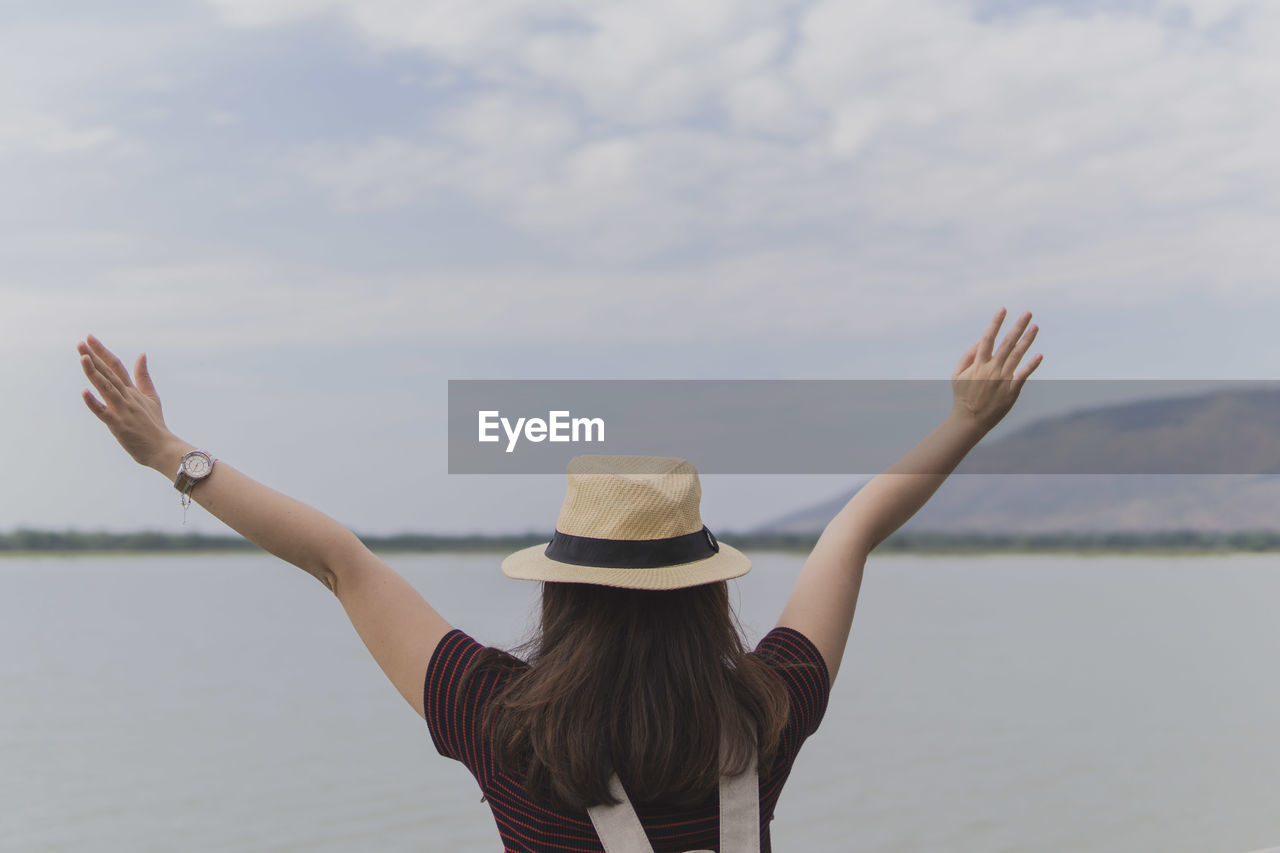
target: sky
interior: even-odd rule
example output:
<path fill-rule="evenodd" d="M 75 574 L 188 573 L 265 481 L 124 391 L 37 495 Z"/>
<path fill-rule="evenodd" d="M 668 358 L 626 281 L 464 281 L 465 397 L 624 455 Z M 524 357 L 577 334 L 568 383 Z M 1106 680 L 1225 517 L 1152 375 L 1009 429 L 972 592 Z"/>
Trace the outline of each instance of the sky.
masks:
<path fill-rule="evenodd" d="M 448 379 L 945 379 L 997 308 L 1032 311 L 1044 360 L 1026 389 L 1049 379 L 1271 379 L 1277 375 L 1280 248 L 1280 58 L 1280 4 L 1263 0 L 1002 1 L 564 0 L 128 0 L 0 5 L 0 528 L 220 531 L 220 524 L 195 506 L 184 523 L 175 490 L 128 458 L 83 405 L 75 342 L 93 332 L 128 361 L 147 351 L 171 429 L 240 469 L 366 533 L 551 530 L 564 494 L 563 476 L 449 476 L 444 451 Z M 712 529 L 744 529 L 848 489 L 849 478 L 704 476 L 703 518 Z"/>

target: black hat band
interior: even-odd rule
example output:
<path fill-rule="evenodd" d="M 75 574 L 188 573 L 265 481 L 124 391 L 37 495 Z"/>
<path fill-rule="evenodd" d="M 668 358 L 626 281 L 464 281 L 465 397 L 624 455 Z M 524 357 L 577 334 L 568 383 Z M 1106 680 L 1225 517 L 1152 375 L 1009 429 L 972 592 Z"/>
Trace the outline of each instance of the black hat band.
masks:
<path fill-rule="evenodd" d="M 719 551 L 719 545 L 714 536 L 704 524 L 701 530 L 671 538 L 636 540 L 620 540 L 575 536 L 556 531 L 544 552 L 547 557 L 558 562 L 574 565 L 604 568 L 635 568 L 639 569 L 658 568 L 693 562 L 711 557 Z"/>

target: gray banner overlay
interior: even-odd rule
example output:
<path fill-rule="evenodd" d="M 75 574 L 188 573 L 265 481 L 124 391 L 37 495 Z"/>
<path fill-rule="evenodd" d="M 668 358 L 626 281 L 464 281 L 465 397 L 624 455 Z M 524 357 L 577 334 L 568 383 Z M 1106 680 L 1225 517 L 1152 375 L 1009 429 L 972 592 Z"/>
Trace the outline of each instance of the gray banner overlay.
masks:
<path fill-rule="evenodd" d="M 953 406 L 953 385 L 949 380 L 452 380 L 448 384 L 448 469 L 450 474 L 563 474 L 570 458 L 582 454 L 616 454 L 687 458 L 703 474 L 875 474 L 889 467 L 944 421 Z M 955 474 L 1201 474 L 1280 475 L 1280 380 L 1033 380 L 1028 380 L 1010 414 L 968 454 Z M 924 467 L 902 473 L 941 473 Z"/>

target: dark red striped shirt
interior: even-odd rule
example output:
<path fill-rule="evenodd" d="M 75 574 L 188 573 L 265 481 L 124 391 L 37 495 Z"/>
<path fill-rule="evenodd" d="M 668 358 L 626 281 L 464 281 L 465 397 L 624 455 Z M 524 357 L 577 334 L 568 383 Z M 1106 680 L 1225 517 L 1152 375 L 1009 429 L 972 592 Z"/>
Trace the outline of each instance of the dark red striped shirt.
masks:
<path fill-rule="evenodd" d="M 444 636 L 433 653 L 427 669 L 424 696 L 425 715 L 433 742 L 441 755 L 462 762 L 476 778 L 493 815 L 507 853 L 604 853 L 587 812 L 559 812 L 534 802 L 524 792 L 522 778 L 499 771 L 494 764 L 492 748 L 480 724 L 484 707 L 508 676 L 490 672 L 474 679 L 464 696 L 457 687 L 465 669 L 482 645 L 456 628 Z M 802 743 L 816 730 L 824 714 L 830 693 L 829 674 L 820 653 L 808 638 L 792 628 L 775 628 L 761 640 L 754 653 L 783 680 L 790 700 L 790 712 L 774 764 L 760 776 L 760 814 L 763 852 L 770 850 L 768 829 L 780 794 Z M 719 850 L 719 815 L 718 792 L 714 792 L 697 809 L 679 809 L 639 803 L 633 804 L 656 853 L 677 853 L 697 848 Z"/>

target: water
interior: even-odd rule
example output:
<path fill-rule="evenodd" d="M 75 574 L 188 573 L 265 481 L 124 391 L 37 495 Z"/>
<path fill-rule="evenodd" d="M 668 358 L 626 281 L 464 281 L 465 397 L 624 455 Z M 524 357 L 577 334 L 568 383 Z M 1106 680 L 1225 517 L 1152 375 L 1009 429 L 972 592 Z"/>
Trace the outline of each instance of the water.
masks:
<path fill-rule="evenodd" d="M 1030 851 L 1241 853 L 1280 844 L 1280 638 L 1274 613 L 1280 600 L 1280 556 L 1262 555 L 1169 558 L 1041 556 L 931 557 L 872 555 L 845 660 L 822 728 L 804 747 L 779 804 L 774 824 L 775 849 L 888 853 Z M 467 770 L 435 753 L 424 724 L 381 674 L 330 593 L 307 574 L 267 556 L 178 556 L 0 559 L 0 849 L 7 851 L 495 851 L 501 849 L 490 814 Z M 496 555 L 391 555 L 388 559 L 453 623 L 487 643 L 512 644 L 527 631 L 537 586 L 503 578 Z M 772 627 L 802 560 L 763 553 L 733 591 L 752 643 Z"/>

